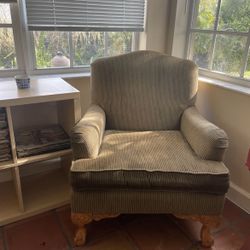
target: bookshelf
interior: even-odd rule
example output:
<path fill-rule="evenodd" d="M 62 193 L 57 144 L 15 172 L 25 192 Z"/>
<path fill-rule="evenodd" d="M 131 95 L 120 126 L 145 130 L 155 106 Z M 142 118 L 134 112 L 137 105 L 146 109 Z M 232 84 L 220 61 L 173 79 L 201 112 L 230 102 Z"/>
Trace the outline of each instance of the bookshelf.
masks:
<path fill-rule="evenodd" d="M 60 78 L 35 78 L 31 80 L 31 87 L 27 89 L 18 90 L 14 80 L 0 81 L 0 107 L 5 109 L 7 118 L 12 159 L 4 162 L 0 162 L 0 220 L 0 226 L 12 222 L 31 216 L 68 203 L 70 196 L 70 189 L 68 181 L 68 170 L 70 166 L 72 150 L 67 149 L 20 158 L 18 158 L 16 150 L 16 144 L 15 131 L 26 127 L 56 124 L 60 125 L 68 134 L 76 122 L 81 118 L 80 97 L 80 92 Z M 28 175 L 22 175 L 23 170 L 32 172 L 32 168 L 35 169 L 39 168 L 39 173 L 32 173 Z M 1 179 L 4 174 L 10 176 L 6 181 Z"/>

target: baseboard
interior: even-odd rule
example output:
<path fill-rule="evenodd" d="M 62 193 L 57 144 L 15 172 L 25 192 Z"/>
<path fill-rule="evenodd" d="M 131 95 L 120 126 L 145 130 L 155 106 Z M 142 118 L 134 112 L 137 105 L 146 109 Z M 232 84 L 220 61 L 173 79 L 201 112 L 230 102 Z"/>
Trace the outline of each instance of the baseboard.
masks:
<path fill-rule="evenodd" d="M 231 182 L 230 181 L 230 186 L 229 190 L 227 194 L 227 198 L 235 204 L 244 210 L 249 214 L 250 214 L 250 193 L 246 191 L 237 185 Z"/>

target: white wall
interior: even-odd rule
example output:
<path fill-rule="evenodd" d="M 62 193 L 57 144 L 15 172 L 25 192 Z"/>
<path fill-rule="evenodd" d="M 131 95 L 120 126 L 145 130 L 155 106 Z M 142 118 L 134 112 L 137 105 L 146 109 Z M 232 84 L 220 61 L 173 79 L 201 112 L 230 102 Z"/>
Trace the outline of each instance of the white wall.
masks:
<path fill-rule="evenodd" d="M 72 85 L 74 87 L 80 91 L 81 108 L 82 116 L 84 115 L 88 108 L 90 104 L 90 77 L 82 77 L 78 78 L 71 78 L 63 79 Z"/>
<path fill-rule="evenodd" d="M 240 93 L 202 82 L 200 81 L 197 102 L 197 106 L 200 111 L 206 118 L 225 130 L 229 137 L 230 144 L 226 154 L 224 162 L 230 171 L 231 183 L 231 187 L 227 197 L 250 213 L 250 172 L 245 165 L 249 148 L 250 148 L 250 96 L 245 94 Z"/>
<path fill-rule="evenodd" d="M 182 58 L 186 57 L 187 52 L 186 49 L 186 33 L 188 25 L 189 13 L 189 9 L 190 7 L 188 3 L 191 1 L 183 0 L 179 0 L 177 1 L 171 1 L 171 3 L 169 7 L 169 14 L 168 25 L 169 25 L 168 29 L 169 39 L 167 40 L 168 44 L 167 48 L 169 53 L 174 56 Z"/>
<path fill-rule="evenodd" d="M 139 44 L 139 48 L 142 50 L 145 49 L 150 50 L 154 50 L 162 52 L 164 52 L 166 48 L 166 43 L 167 35 L 166 37 L 167 31 L 166 33 L 168 26 L 168 17 L 167 13 L 169 12 L 169 1 L 167 0 L 148 0 L 147 3 L 147 16 L 145 25 L 146 29 L 146 31 L 140 34 Z"/>

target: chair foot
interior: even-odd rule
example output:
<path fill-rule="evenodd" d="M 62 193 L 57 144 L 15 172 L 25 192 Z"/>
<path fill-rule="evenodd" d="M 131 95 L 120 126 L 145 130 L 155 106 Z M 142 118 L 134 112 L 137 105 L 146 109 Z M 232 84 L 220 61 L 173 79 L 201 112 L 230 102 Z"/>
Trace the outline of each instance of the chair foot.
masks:
<path fill-rule="evenodd" d="M 220 226 L 221 218 L 220 216 L 199 216 L 201 217 L 197 219 L 202 223 L 201 233 L 200 231 L 201 242 L 202 246 L 208 248 L 213 246 L 214 242 L 214 240 L 211 234 L 211 229 L 216 228 Z"/>
<path fill-rule="evenodd" d="M 86 242 L 86 228 L 78 228 L 76 232 L 76 234 L 74 238 L 74 242 L 76 246 L 81 246 L 85 244 Z"/>
<path fill-rule="evenodd" d="M 219 227 L 221 219 L 221 217 L 219 216 L 215 216 L 197 215 L 174 215 L 177 217 L 183 219 L 198 221 L 202 224 L 201 233 L 200 231 L 201 243 L 202 247 L 204 247 L 208 248 L 213 246 L 214 242 L 214 240 L 211 234 L 211 229 Z"/>
<path fill-rule="evenodd" d="M 86 242 L 86 230 L 85 226 L 91 222 L 92 220 L 92 214 L 88 213 L 89 214 L 77 213 L 72 213 L 71 216 L 72 223 L 77 227 L 76 232 L 74 239 L 74 242 L 76 246 L 80 246 L 85 244 Z"/>
<path fill-rule="evenodd" d="M 110 218 L 119 216 L 119 214 L 101 214 L 83 213 L 71 213 L 71 218 L 72 222 L 77 228 L 76 233 L 74 239 L 74 244 L 77 246 L 81 246 L 85 244 L 86 242 L 86 238 L 87 234 L 86 225 L 92 222 L 93 221 L 98 221 L 106 218 Z"/>

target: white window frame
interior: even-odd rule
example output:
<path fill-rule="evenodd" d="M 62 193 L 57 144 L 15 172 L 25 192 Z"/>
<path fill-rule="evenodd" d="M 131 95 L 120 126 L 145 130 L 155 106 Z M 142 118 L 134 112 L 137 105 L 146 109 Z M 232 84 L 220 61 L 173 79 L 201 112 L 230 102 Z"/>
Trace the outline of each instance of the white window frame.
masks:
<path fill-rule="evenodd" d="M 20 20 L 19 17 L 18 7 L 17 3 L 11 3 L 9 4 L 10 8 L 12 23 L 10 24 L 0 24 L 0 27 L 12 28 L 13 31 L 14 43 L 16 55 L 17 64 L 17 68 L 11 69 L 4 69 L 0 70 L 0 77 L 4 77 L 15 76 L 15 75 L 24 73 L 25 69 L 24 62 L 23 58 L 24 58 L 23 54 L 21 38 L 19 20 Z"/>
<path fill-rule="evenodd" d="M 42 68 L 40 69 L 36 68 L 36 67 L 35 46 L 32 31 L 27 31 L 27 36 L 29 40 L 29 44 L 31 45 L 30 52 L 30 65 L 31 65 L 29 73 L 31 75 L 52 74 L 74 73 L 85 73 L 90 72 L 90 65 L 78 66 L 73 66 L 73 47 L 71 38 L 72 36 L 72 32 L 69 32 L 69 40 L 70 62 L 70 66 L 68 67 L 58 67 Z M 133 32 L 132 43 L 132 47 L 131 51 L 137 50 L 138 46 L 138 34 L 137 32 Z M 107 48 L 104 48 L 104 51 L 107 51 Z M 107 56 L 106 52 L 103 56 Z"/>
<path fill-rule="evenodd" d="M 196 33 L 211 34 L 213 35 L 212 44 L 212 52 L 210 66 L 211 67 L 214 54 L 216 36 L 217 34 L 234 35 L 242 36 L 247 37 L 246 47 L 244 51 L 242 63 L 240 71 L 240 77 L 229 76 L 225 73 L 214 71 L 210 69 L 206 69 L 200 68 L 199 71 L 200 75 L 205 77 L 214 78 L 220 80 L 234 83 L 245 86 L 250 87 L 249 80 L 244 77 L 244 73 L 246 69 L 248 57 L 248 52 L 250 44 L 250 27 L 248 32 L 241 32 L 221 31 L 217 30 L 218 26 L 219 16 L 219 12 L 221 5 L 222 0 L 218 0 L 218 6 L 216 11 L 215 24 L 213 29 L 209 30 L 205 30 L 197 28 L 192 28 L 193 20 L 195 16 L 195 10 L 197 10 L 197 6 L 194 4 L 198 4 L 198 2 L 194 0 L 190 0 L 189 11 L 188 23 L 186 41 L 186 50 L 185 48 L 186 53 L 185 57 L 188 59 L 193 59 L 190 58 L 191 52 L 191 46 L 192 48 L 191 40 L 192 34 L 196 32 Z"/>
<path fill-rule="evenodd" d="M 1 24 L 1 26 L 8 26 L 13 28 L 14 40 L 16 53 L 17 63 L 17 69 L 8 69 L 0 70 L 0 78 L 11 77 L 21 74 L 36 75 L 62 74 L 75 73 L 90 73 L 90 65 L 82 66 L 76 66 L 70 65 L 70 67 L 37 69 L 35 59 L 35 48 L 34 43 L 33 36 L 32 32 L 28 30 L 26 22 L 26 11 L 25 4 L 23 0 L 18 0 L 17 3 L 10 3 L 11 16 L 12 20 L 12 24 Z M 132 42 L 132 51 L 138 50 L 139 44 L 139 33 L 134 31 Z M 73 46 L 70 43 L 69 46 Z"/>

